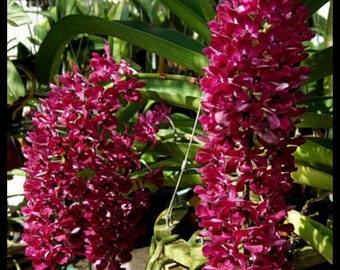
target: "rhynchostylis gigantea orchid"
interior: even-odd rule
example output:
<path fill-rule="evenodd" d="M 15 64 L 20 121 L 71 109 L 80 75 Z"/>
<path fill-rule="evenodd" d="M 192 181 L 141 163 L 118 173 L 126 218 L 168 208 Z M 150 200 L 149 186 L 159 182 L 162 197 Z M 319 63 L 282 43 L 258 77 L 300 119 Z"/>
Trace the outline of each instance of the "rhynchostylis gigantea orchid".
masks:
<path fill-rule="evenodd" d="M 202 103 L 204 113 L 200 118 L 203 127 L 205 145 L 196 156 L 196 160 L 204 165 L 199 170 L 205 185 L 194 188 L 202 201 L 196 208 L 200 226 L 204 228 L 200 234 L 208 239 L 203 249 L 203 254 L 209 259 L 204 269 L 291 269 L 287 257 L 289 246 L 289 237 L 294 229 L 292 225 L 284 223 L 292 207 L 284 203 L 290 194 L 293 181 L 291 173 L 296 170 L 293 153 L 304 141 L 302 137 L 296 134 L 297 117 L 303 114 L 307 108 L 295 106 L 306 100 L 301 91 L 302 82 L 308 78 L 310 69 L 299 64 L 309 56 L 305 51 L 304 42 L 311 40 L 315 34 L 307 24 L 308 9 L 294 1 L 229 1 L 225 0 L 218 5 L 216 19 L 208 23 L 212 33 L 210 46 L 203 50 L 210 62 L 200 83 L 202 90 L 205 94 Z"/>
<path fill-rule="evenodd" d="M 24 187 L 27 204 L 22 210 L 26 218 L 24 224 L 23 240 L 27 246 L 25 253 L 32 261 L 35 269 L 57 269 L 79 259 L 85 258 L 97 269 L 120 269 L 121 264 L 131 260 L 131 252 L 135 246 L 137 238 L 144 232 L 143 227 L 136 227 L 149 203 L 150 191 L 143 188 L 145 180 L 160 185 L 163 181 L 161 169 L 147 171 L 140 182 L 131 175 L 143 167 L 140 158 L 143 153 L 134 146 L 135 141 L 154 146 L 159 125 L 165 121 L 170 110 L 165 104 L 156 104 L 153 110 L 148 110 L 145 115 L 140 114 L 133 124 L 121 122 L 117 116 L 120 110 L 129 102 L 136 103 L 141 102 L 141 95 L 138 89 L 146 84 L 134 77 L 135 72 L 126 61 L 116 62 L 110 55 L 110 48 L 106 43 L 103 57 L 94 52 L 90 62 L 91 71 L 88 78 L 79 73 L 76 65 L 72 73 L 59 76 L 60 81 L 58 85 L 52 84 L 47 97 L 41 100 L 39 108 L 33 115 L 33 130 L 28 133 L 24 150 L 25 161 L 24 168 L 28 175 Z"/>
<path fill-rule="evenodd" d="M 290 226 L 285 224 L 274 226 L 276 222 L 282 222 L 288 211 L 288 220 L 294 224 L 294 232 L 300 236 L 330 263 L 332 263 L 332 233 L 314 220 L 290 210 L 281 194 L 274 194 L 282 184 L 285 192 L 289 191 L 292 178 L 303 187 L 332 191 L 332 138 L 331 134 L 332 122 L 332 96 L 323 96 L 332 92 L 331 85 L 324 86 L 320 94 L 320 81 L 325 83 L 332 72 L 329 64 L 332 60 L 332 46 L 314 48 L 307 59 L 304 54 L 282 53 L 283 43 L 287 41 L 299 41 L 293 47 L 300 46 L 305 33 L 295 36 L 301 29 L 296 29 L 275 27 L 275 12 L 284 6 L 281 10 L 283 15 L 296 5 L 295 1 L 232 1 L 233 5 L 240 4 L 240 8 L 231 11 L 231 15 L 226 12 L 221 21 L 232 23 L 227 30 L 226 36 L 235 31 L 235 39 L 243 37 L 238 44 L 241 52 L 232 44 L 224 48 L 233 59 L 228 59 L 222 55 L 217 58 L 216 49 L 211 48 L 209 55 L 203 55 L 202 49 L 210 44 L 209 28 L 206 23 L 214 19 L 216 5 L 208 1 L 193 1 L 175 0 L 162 2 L 191 28 L 198 33 L 199 38 L 183 35 L 170 29 L 156 27 L 137 21 L 106 21 L 101 18 L 89 16 L 71 15 L 60 20 L 51 30 L 44 41 L 37 56 L 37 80 L 44 84 L 52 77 L 60 63 L 61 47 L 77 34 L 89 32 L 117 37 L 188 67 L 201 75 L 210 62 L 208 58 L 216 55 L 216 62 L 219 66 L 211 67 L 210 76 L 222 69 L 234 80 L 233 87 L 218 86 L 218 94 L 208 93 L 202 104 L 207 110 L 201 120 L 207 131 L 222 132 L 216 129 L 216 122 L 220 127 L 227 128 L 231 122 L 229 133 L 239 139 L 228 140 L 224 146 L 216 147 L 224 140 L 225 136 L 215 137 L 209 134 L 206 147 L 217 146 L 206 154 L 201 153 L 197 156 L 203 163 L 209 161 L 209 156 L 214 155 L 214 160 L 225 162 L 224 175 L 213 167 L 202 167 L 200 174 L 191 173 L 186 176 L 184 185 L 193 186 L 200 182 L 201 193 L 204 194 L 204 173 L 213 173 L 216 179 L 230 178 L 236 185 L 228 183 L 229 198 L 223 198 L 218 206 L 225 204 L 230 206 L 233 211 L 222 211 L 220 216 L 231 217 L 236 227 L 243 222 L 246 228 L 236 234 L 230 243 L 239 245 L 240 249 L 231 249 L 236 255 L 237 259 L 231 263 L 251 264 L 266 260 L 266 255 L 262 257 L 257 253 L 277 249 L 278 264 L 285 265 L 286 259 L 282 257 L 287 250 L 287 239 L 281 237 Z M 172 76 L 165 74 L 160 81 L 158 74 L 140 74 L 139 77 L 146 78 L 147 83 L 141 90 L 143 99 L 161 101 L 184 108 L 197 109 L 200 93 L 198 85 L 187 84 L 188 78 L 184 76 Z M 154 151 L 170 157 L 166 162 L 181 164 L 173 159 L 184 156 L 185 143 L 167 142 L 158 144 Z M 285 137 L 293 136 L 293 124 L 298 128 L 325 130 L 323 138 L 307 138 L 305 143 Z M 243 5 L 249 9 L 256 10 L 255 3 L 263 4 L 261 12 L 271 14 L 272 18 L 259 23 L 261 16 L 256 12 L 247 17 L 242 12 Z M 283 75 L 275 74 L 279 69 L 269 70 L 265 67 L 272 64 L 281 57 L 289 60 L 287 64 L 282 66 Z M 313 14 L 327 1 L 302 1 L 310 8 L 309 23 Z M 219 111 L 214 111 L 214 118 L 209 118 L 209 103 L 221 106 Z M 295 79 L 296 87 L 300 86 L 307 99 L 303 102 L 303 95 L 295 96 L 298 92 L 292 90 Z M 232 96 L 222 94 L 231 90 L 235 91 L 240 103 L 233 103 Z M 191 164 L 195 164 L 194 155 L 198 147 L 196 143 L 190 152 Z M 172 174 L 165 176 L 165 185 L 174 185 Z M 312 73 L 297 66 L 301 62 L 312 69 Z M 272 96 L 272 86 L 277 83 L 275 90 L 283 95 Z M 300 267 L 311 265 L 305 260 L 300 260 Z M 261 68 L 261 76 L 257 77 L 251 74 Z M 302 116 L 299 107 L 307 106 L 307 110 Z M 263 225 L 263 229 L 251 228 L 255 224 Z M 301 19 L 301 13 L 291 16 L 296 19 Z M 204 84 L 205 79 L 201 81 L 201 89 L 208 88 Z M 271 220 L 271 224 L 266 227 L 264 219 Z M 284 168 L 285 175 L 281 177 L 280 166 Z M 299 77 L 301 71 L 310 78 Z M 218 24 L 211 23 L 210 27 L 219 28 Z M 274 213 L 270 214 L 267 210 L 268 204 Z M 267 248 L 275 241 L 275 249 Z M 212 41 L 211 45 L 219 46 L 218 41 Z M 272 237 L 264 237 L 263 230 L 269 234 Z M 286 79 L 280 84 L 280 76 Z M 289 68 L 295 60 L 297 65 Z M 233 24 L 231 17 L 239 23 Z M 279 39 L 275 43 L 270 37 Z M 226 160 L 227 155 L 231 156 L 231 160 Z M 258 56 L 265 51 L 263 58 Z M 299 171 L 293 171 L 296 165 Z M 271 190 L 272 196 L 266 196 Z M 254 238 L 254 232 L 260 236 Z M 303 22 L 299 26 L 306 27 Z M 293 34 L 287 38 L 288 32 Z M 220 109 L 229 105 L 228 109 Z M 294 121 L 302 118 L 302 122 Z M 268 80 L 273 75 L 273 81 Z M 270 206 L 272 200 L 276 203 Z M 230 231 L 225 231 L 226 237 Z M 77 27 L 70 28 L 70 24 Z M 258 255 L 251 256 L 251 252 Z M 245 32 L 249 34 L 247 39 Z M 217 191 L 222 192 L 225 188 Z"/>

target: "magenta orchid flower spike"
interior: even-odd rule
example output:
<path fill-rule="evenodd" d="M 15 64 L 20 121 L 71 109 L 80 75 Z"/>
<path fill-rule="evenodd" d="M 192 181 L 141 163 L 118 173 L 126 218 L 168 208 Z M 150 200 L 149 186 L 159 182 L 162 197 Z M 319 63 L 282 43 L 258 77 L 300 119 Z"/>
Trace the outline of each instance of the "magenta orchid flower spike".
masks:
<path fill-rule="evenodd" d="M 139 89 L 145 84 L 132 76 L 134 71 L 124 59 L 119 63 L 111 58 L 109 48 L 106 43 L 103 57 L 94 52 L 90 62 L 91 72 L 87 78 L 80 74 L 75 66 L 72 74 L 64 74 L 60 76 L 60 85 L 52 85 L 47 97 L 41 100 L 40 108 L 33 116 L 33 130 L 28 133 L 24 154 L 26 158 L 24 169 L 28 175 L 24 187 L 27 204 L 22 210 L 25 217 L 23 239 L 27 246 L 25 252 L 36 270 L 57 269 L 81 258 L 86 258 L 91 265 L 99 270 L 110 269 L 122 269 L 121 264 L 131 260 L 131 251 L 135 246 L 136 240 L 144 231 L 138 225 L 144 209 L 148 206 L 149 191 L 139 188 L 140 184 L 131 174 L 141 168 L 140 153 L 134 151 L 132 146 L 135 140 L 155 145 L 157 126 L 163 122 L 170 111 L 164 104 L 157 105 L 154 110 L 150 110 L 130 127 L 120 122 L 116 115 L 126 102 L 139 102 L 142 98 Z M 156 184 L 162 184 L 162 171 L 158 169 L 146 174 L 142 182 L 152 181 Z"/>
<path fill-rule="evenodd" d="M 202 254 L 208 259 L 204 270 L 220 269 L 241 270 L 287 269 L 291 268 L 287 255 L 290 248 L 289 237 L 294 229 L 292 224 L 286 224 L 287 213 L 293 206 L 287 205 L 286 201 L 289 196 L 293 181 L 290 174 L 296 169 L 293 153 L 299 145 L 304 143 L 303 138 L 296 135 L 297 118 L 305 112 L 305 108 L 295 106 L 306 99 L 300 89 L 303 81 L 307 79 L 310 72 L 309 68 L 300 65 L 308 56 L 304 42 L 311 40 L 315 33 L 307 25 L 308 9 L 294 0 L 222 0 L 217 7 L 217 15 L 208 25 L 212 33 L 210 46 L 204 49 L 204 53 L 209 59 L 209 65 L 204 70 L 206 75 L 200 80 L 201 90 L 205 93 L 201 103 L 204 111 L 199 120 L 202 124 L 204 133 L 203 139 L 204 145 L 196 156 L 196 160 L 203 165 L 199 170 L 204 185 L 195 187 L 195 191 L 202 200 L 196 209 L 202 236 L 206 239 Z"/>

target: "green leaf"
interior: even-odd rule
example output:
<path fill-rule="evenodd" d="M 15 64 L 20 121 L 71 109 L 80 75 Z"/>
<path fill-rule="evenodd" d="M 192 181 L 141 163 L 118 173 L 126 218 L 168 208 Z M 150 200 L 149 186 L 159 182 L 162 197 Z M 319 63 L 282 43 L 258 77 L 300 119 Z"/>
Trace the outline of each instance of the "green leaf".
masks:
<path fill-rule="evenodd" d="M 170 115 L 171 120 L 172 118 L 173 123 L 177 130 L 179 130 L 188 134 L 190 133 L 191 135 L 194 124 L 195 119 L 193 119 L 193 117 L 187 114 L 178 113 L 174 113 Z M 202 127 L 200 122 L 198 122 L 196 128 L 195 133 L 197 134 L 201 134 L 202 132 Z"/>
<path fill-rule="evenodd" d="M 330 1 L 328 0 L 303 0 L 299 1 L 302 2 L 308 9 L 309 7 L 310 12 L 310 16 L 311 16 L 316 12 L 325 4 Z"/>
<path fill-rule="evenodd" d="M 180 158 L 178 159 L 183 160 L 187 151 L 188 145 L 188 143 L 165 142 L 160 141 L 156 145 L 152 150 L 153 153 L 160 155 L 164 155 L 166 156 Z M 188 156 L 189 161 L 190 160 L 194 160 L 199 148 L 203 145 L 191 144 Z"/>
<path fill-rule="evenodd" d="M 12 226 L 16 224 L 18 224 L 23 225 L 24 221 L 24 218 L 22 217 L 9 217 L 8 216 L 7 221 L 8 226 Z"/>
<path fill-rule="evenodd" d="M 14 169 L 13 169 L 9 171 L 7 171 L 7 176 L 25 176 L 26 178 L 27 174 L 24 170 L 16 168 Z"/>
<path fill-rule="evenodd" d="M 203 184 L 200 174 L 183 174 L 180 182 L 179 187 L 183 188 L 187 188 L 188 187 L 193 188 L 198 185 L 202 185 Z M 170 186 L 174 186 L 177 184 L 178 178 L 179 177 L 168 176 L 170 177 L 165 177 L 165 183 Z"/>
<path fill-rule="evenodd" d="M 137 11 L 138 11 L 138 14 L 135 14 L 135 16 L 147 23 L 150 23 L 156 26 L 160 26 L 165 21 L 168 14 L 167 10 L 163 7 L 163 4 L 159 1 L 161 0 L 156 0 L 150 1 L 146 0 L 140 1 L 142 0 L 130 0 L 129 2 L 130 4 L 132 3 L 134 7 L 131 7 L 130 5 L 129 9 L 130 10 L 133 8 Z"/>
<path fill-rule="evenodd" d="M 317 52 L 309 56 L 302 64 L 308 66 L 312 71 L 306 83 L 314 82 L 330 75 L 333 74 L 333 65 L 331 64 L 333 61 L 333 46 L 331 46 L 327 48 Z"/>
<path fill-rule="evenodd" d="M 119 121 L 117 129 L 118 131 L 122 131 L 124 130 L 124 126 L 123 124 L 130 122 L 136 114 L 145 104 L 145 102 L 130 102 L 125 106 L 120 109 L 116 114 L 116 116 Z"/>
<path fill-rule="evenodd" d="M 156 74 L 148 78 L 142 74 L 138 74 L 140 79 L 146 82 L 146 86 L 140 89 L 140 91 L 144 99 L 149 99 L 166 103 L 169 105 L 176 106 L 183 108 L 191 109 L 196 111 L 199 105 L 200 101 L 200 97 L 202 93 L 198 85 L 193 83 L 189 81 L 192 77 L 188 77 L 179 75 L 165 75 L 165 77 L 172 78 L 174 79 L 162 79 Z M 185 81 L 186 77 L 188 81 Z"/>
<path fill-rule="evenodd" d="M 116 116 L 120 122 L 128 123 L 135 115 L 145 104 L 145 102 L 131 102 L 129 103 L 123 107 L 116 113 Z"/>
<path fill-rule="evenodd" d="M 213 0 L 198 0 L 196 1 L 189 1 L 190 4 L 196 4 L 199 6 L 202 13 L 204 19 L 208 22 L 214 19 L 214 18 L 216 14 L 216 2 Z"/>
<path fill-rule="evenodd" d="M 24 97 L 26 94 L 26 90 L 22 80 L 15 66 L 11 60 L 7 59 L 7 104 L 9 105 L 13 105 L 20 97 Z"/>
<path fill-rule="evenodd" d="M 32 23 L 32 21 L 23 8 L 14 0 L 7 0 L 7 24 L 8 22 L 11 26 L 15 26 L 16 27 L 21 25 L 30 24 Z"/>
<path fill-rule="evenodd" d="M 305 112 L 302 117 L 298 117 L 303 119 L 303 121 L 297 124 L 296 123 L 296 127 L 301 128 L 332 128 L 333 126 L 333 116 L 328 114 L 322 114 L 309 112 Z"/>
<path fill-rule="evenodd" d="M 197 1 L 193 1 L 173 0 L 170 1 L 166 0 L 162 0 L 163 4 L 169 8 L 173 12 L 188 25 L 188 27 L 197 32 L 200 37 L 208 44 L 210 41 L 211 32 L 207 25 L 207 21 L 205 20 L 204 15 Z"/>
<path fill-rule="evenodd" d="M 312 97 L 307 97 L 307 99 L 306 101 L 299 104 L 299 106 L 306 106 L 308 107 L 307 111 L 311 113 L 325 114 L 329 114 L 332 115 L 333 113 L 333 97 L 325 96 L 316 96 Z"/>
<path fill-rule="evenodd" d="M 314 266 L 327 262 L 327 261 L 321 254 L 316 251 L 310 246 L 305 246 L 294 250 L 294 252 L 292 266 L 294 270 L 299 270 L 306 269 L 310 267 Z"/>
<path fill-rule="evenodd" d="M 327 19 L 326 33 L 325 38 L 325 43 L 327 47 L 333 44 L 333 0 L 329 0 L 329 9 Z"/>
<path fill-rule="evenodd" d="M 92 170 L 88 168 L 84 169 L 78 172 L 77 175 L 79 177 L 91 177 L 95 175 L 95 172 Z"/>
<path fill-rule="evenodd" d="M 179 187 L 184 188 L 189 188 L 187 187 L 193 188 L 197 185 L 201 185 L 203 184 L 200 174 L 196 173 L 192 173 L 194 174 L 183 174 L 180 182 Z M 165 184 L 165 186 L 169 186 L 174 187 L 176 186 L 178 179 L 178 175 L 173 175 L 175 174 L 169 175 L 165 174 L 164 178 Z M 178 171 L 180 170 L 180 167 L 179 166 Z"/>
<path fill-rule="evenodd" d="M 18 41 L 17 48 L 17 59 L 22 59 L 26 57 L 28 58 L 29 57 L 31 53 L 30 51 L 23 43 L 19 42 Z"/>
<path fill-rule="evenodd" d="M 196 1 L 179 0 L 171 1 L 175 3 L 175 4 L 168 3 L 171 2 L 166 0 L 165 0 L 161 0 L 165 6 L 167 6 L 170 10 L 178 15 L 181 20 L 185 21 L 187 20 L 186 15 L 185 13 L 184 16 L 179 16 L 180 12 L 178 9 L 182 7 L 189 10 L 190 13 L 196 13 L 196 17 L 200 18 L 200 21 L 204 21 L 207 24 L 208 21 L 213 20 L 216 14 L 216 3 L 212 0 L 194 0 Z"/>
<path fill-rule="evenodd" d="M 161 161 L 152 163 L 148 163 L 148 166 L 152 169 L 156 169 L 166 165 L 163 170 L 164 182 L 164 186 L 175 187 L 178 181 L 179 174 L 181 169 L 181 164 L 183 159 L 177 158 L 168 157 Z M 192 188 L 198 185 L 203 185 L 200 174 L 196 172 L 195 168 L 191 168 L 183 173 L 179 186 L 183 188 Z M 132 177 L 139 179 L 147 172 L 147 169 L 143 169 L 136 172 L 132 173 Z M 145 187 L 153 188 L 153 186 L 146 182 L 144 186 Z"/>
<path fill-rule="evenodd" d="M 333 232 L 329 227 L 325 226 L 319 222 L 309 217 L 307 217 L 309 223 L 314 226 L 314 227 L 318 229 L 318 232 L 325 236 L 330 243 L 333 244 Z"/>
<path fill-rule="evenodd" d="M 307 138 L 304 144 L 297 148 L 294 154 L 297 161 L 301 164 L 332 174 L 333 172 L 333 151 L 330 149 L 323 146 L 315 141 L 310 140 Z"/>
<path fill-rule="evenodd" d="M 75 15 L 69 15 L 57 21 L 43 41 L 36 56 L 36 77 L 38 81 L 43 84 L 48 84 L 53 76 L 60 73 L 61 56 L 67 43 L 74 37 L 82 33 L 113 36 L 119 38 L 140 47 L 150 51 L 199 73 L 203 73 L 202 68 L 208 64 L 207 58 L 202 54 L 203 45 L 191 38 L 183 34 L 171 29 L 164 29 L 152 26 L 140 21 L 109 21 L 95 16 Z"/>
<path fill-rule="evenodd" d="M 321 145 L 321 146 L 333 151 L 333 139 L 330 139 L 318 137 L 308 137 L 307 139 L 310 141 L 312 141 L 320 145 Z"/>
<path fill-rule="evenodd" d="M 291 173 L 292 177 L 296 183 L 303 185 L 309 186 L 326 190 L 333 191 L 333 175 L 317 169 L 307 166 L 300 164 L 296 161 L 297 171 Z"/>
<path fill-rule="evenodd" d="M 301 214 L 295 210 L 289 210 L 288 215 L 287 222 L 294 224 L 294 230 L 296 234 L 303 238 L 306 242 L 323 256 L 329 263 L 333 264 L 333 234 L 331 230 L 330 230 L 322 224 L 313 220 L 309 217 Z"/>

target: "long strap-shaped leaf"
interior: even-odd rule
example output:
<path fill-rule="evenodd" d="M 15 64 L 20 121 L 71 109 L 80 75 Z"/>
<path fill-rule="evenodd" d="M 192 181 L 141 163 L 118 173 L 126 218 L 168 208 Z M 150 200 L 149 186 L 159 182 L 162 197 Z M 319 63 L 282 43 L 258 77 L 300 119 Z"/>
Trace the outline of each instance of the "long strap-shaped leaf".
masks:
<path fill-rule="evenodd" d="M 200 102 L 200 96 L 202 92 L 197 84 L 195 84 L 180 80 L 165 79 L 145 78 L 141 73 L 139 78 L 146 82 L 146 86 L 140 90 L 143 96 L 143 98 L 157 101 L 161 101 L 171 105 L 194 110 L 197 110 Z"/>
<path fill-rule="evenodd" d="M 207 66 L 208 62 L 202 51 L 204 45 L 186 35 L 172 29 L 164 29 L 155 27 L 140 21 L 109 21 L 95 16 L 75 15 L 69 15 L 58 21 L 49 32 L 42 43 L 37 54 L 36 61 L 36 77 L 38 81 L 43 84 L 48 84 L 53 76 L 59 73 L 60 62 L 61 56 L 66 44 L 73 38 L 82 33 L 114 36 L 157 54 L 199 73 L 203 74 L 202 67 Z"/>
<path fill-rule="evenodd" d="M 326 227 L 322 224 L 317 222 L 309 217 L 301 214 L 295 210 L 289 210 L 288 215 L 287 222 L 294 224 L 294 231 L 306 241 L 310 245 L 317 251 L 329 262 L 333 265 L 333 234 L 331 230 Z"/>
<path fill-rule="evenodd" d="M 319 9 L 330 0 L 302 0 L 298 2 L 302 2 L 308 9 L 309 7 L 310 12 L 309 13 L 311 17 L 318 9 Z"/>
<path fill-rule="evenodd" d="M 297 171 L 292 172 L 291 174 L 295 182 L 304 185 L 322 189 L 330 191 L 333 191 L 333 175 L 315 168 L 303 165 L 296 162 Z"/>
<path fill-rule="evenodd" d="M 332 66 L 333 58 L 333 46 L 329 46 L 331 47 L 326 48 L 315 53 L 306 59 L 303 63 L 305 65 L 311 68 L 312 72 L 309 77 L 307 81 L 307 83 L 308 83 L 319 80 L 323 78 L 332 74 L 333 74 L 333 64 Z"/>
<path fill-rule="evenodd" d="M 210 42 L 210 38 L 211 34 L 210 30 L 207 25 L 207 21 L 204 17 L 203 9 L 200 5 L 202 1 L 195 1 L 173 0 L 161 0 L 164 5 L 165 5 L 172 11 L 187 24 L 190 28 L 198 33 L 200 37 L 202 37 L 207 44 Z M 212 9 L 212 7 L 209 8 Z"/>
<path fill-rule="evenodd" d="M 296 127 L 301 128 L 332 128 L 333 126 L 333 116 L 328 114 L 323 114 L 308 112 L 309 111 L 305 112 L 301 118 L 303 119 L 303 121 L 297 124 Z"/>
<path fill-rule="evenodd" d="M 311 167 L 329 174 L 333 174 L 333 150 L 326 147 L 316 141 L 311 140 L 307 138 L 304 144 L 298 147 L 294 154 L 297 162 L 303 165 Z"/>

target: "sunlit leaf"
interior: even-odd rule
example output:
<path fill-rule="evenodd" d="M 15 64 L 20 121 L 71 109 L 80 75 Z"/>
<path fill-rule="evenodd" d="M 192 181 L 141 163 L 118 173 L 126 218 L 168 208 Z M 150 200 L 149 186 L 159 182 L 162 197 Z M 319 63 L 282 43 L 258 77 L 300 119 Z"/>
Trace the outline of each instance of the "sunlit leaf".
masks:
<path fill-rule="evenodd" d="M 23 225 L 24 221 L 24 218 L 22 217 L 8 217 L 7 220 L 7 225 L 10 226 L 15 226 L 13 225 L 18 224 Z"/>
<path fill-rule="evenodd" d="M 8 22 L 11 26 L 15 26 L 16 27 L 21 25 L 30 24 L 32 23 L 32 21 L 23 8 L 16 2 L 18 1 L 11 0 L 7 0 L 7 24 Z"/>
<path fill-rule="evenodd" d="M 332 191 L 333 189 L 333 175 L 317 169 L 307 166 L 300 164 L 297 161 L 296 165 L 297 167 L 297 171 L 292 172 L 291 174 L 295 182 L 299 184 L 326 190 Z"/>
<path fill-rule="evenodd" d="M 328 114 L 322 114 L 309 112 L 305 112 L 302 117 L 298 117 L 304 120 L 303 121 L 297 124 L 296 127 L 303 128 L 332 128 L 333 126 L 333 116 Z"/>
<path fill-rule="evenodd" d="M 183 160 L 187 151 L 188 147 L 188 143 L 165 142 L 164 142 L 160 142 L 153 148 L 152 152 L 158 155 L 162 155 L 171 157 L 175 157 L 179 158 Z M 190 150 L 188 156 L 189 159 L 194 159 L 196 154 L 198 151 L 199 147 L 203 146 L 201 145 L 193 144 L 190 146 Z"/>
<path fill-rule="evenodd" d="M 21 78 L 15 66 L 11 60 L 7 59 L 7 103 L 8 105 L 12 105 L 21 97 L 25 97 L 26 93 L 25 87 Z"/>
<path fill-rule="evenodd" d="M 169 105 L 195 110 L 198 108 L 200 101 L 200 97 L 202 93 L 197 84 L 188 81 L 177 79 L 160 79 L 159 75 L 153 76 L 159 78 L 146 78 L 140 73 L 140 79 L 146 82 L 146 86 L 140 89 L 144 99 L 150 99 L 167 103 Z"/>
<path fill-rule="evenodd" d="M 295 210 L 289 210 L 288 215 L 287 222 L 294 224 L 294 229 L 295 233 L 302 237 L 305 241 L 322 255 L 329 263 L 333 264 L 333 232 L 326 227 L 322 224 L 313 220 L 309 217 L 301 214 Z"/>
<path fill-rule="evenodd" d="M 328 148 L 323 146 L 315 141 L 311 140 L 307 138 L 304 144 L 297 148 L 294 154 L 297 161 L 301 164 L 315 168 L 326 172 L 332 175 L 333 171 L 333 151 Z"/>

